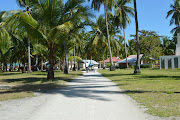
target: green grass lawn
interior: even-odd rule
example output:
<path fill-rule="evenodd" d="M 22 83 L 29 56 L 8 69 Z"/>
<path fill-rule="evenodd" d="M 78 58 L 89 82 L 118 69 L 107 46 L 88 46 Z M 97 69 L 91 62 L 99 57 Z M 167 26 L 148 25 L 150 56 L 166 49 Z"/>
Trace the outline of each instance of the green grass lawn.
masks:
<path fill-rule="evenodd" d="M 173 70 L 145 69 L 141 69 L 141 73 L 139 74 L 133 74 L 134 69 L 118 69 L 115 71 L 103 70 L 99 70 L 100 73 L 104 76 L 110 79 L 114 82 L 130 96 L 135 100 L 142 105 L 146 106 L 148 109 L 146 112 L 151 114 L 154 115 L 162 117 L 167 117 L 171 116 L 180 117 L 180 70 Z"/>
<path fill-rule="evenodd" d="M 12 99 L 17 99 L 26 97 L 30 97 L 35 96 L 33 93 L 33 92 L 38 91 L 45 92 L 48 90 L 50 90 L 61 87 L 65 85 L 65 83 L 70 81 L 74 78 L 83 74 L 82 73 L 81 71 L 72 71 L 68 74 L 65 74 L 61 71 L 55 71 L 55 78 L 53 82 L 47 81 L 46 76 L 47 78 L 47 72 L 44 72 L 38 71 L 36 72 L 30 73 L 26 73 L 22 74 L 21 72 L 8 72 L 0 73 L 0 101 L 2 101 Z"/>

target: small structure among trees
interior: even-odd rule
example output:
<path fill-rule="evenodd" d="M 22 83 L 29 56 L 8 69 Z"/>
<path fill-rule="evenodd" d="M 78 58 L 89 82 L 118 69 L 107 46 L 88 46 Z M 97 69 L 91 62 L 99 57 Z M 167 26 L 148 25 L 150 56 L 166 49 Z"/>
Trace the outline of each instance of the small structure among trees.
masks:
<path fill-rule="evenodd" d="M 137 57 L 137 55 L 131 55 L 127 57 L 127 61 L 128 65 L 136 65 Z M 126 59 L 122 59 L 124 60 L 118 62 L 116 63 L 120 66 L 119 67 L 121 66 L 124 67 L 126 67 Z M 140 64 L 143 64 L 143 61 L 141 60 L 143 56 L 143 54 L 140 54 Z"/>

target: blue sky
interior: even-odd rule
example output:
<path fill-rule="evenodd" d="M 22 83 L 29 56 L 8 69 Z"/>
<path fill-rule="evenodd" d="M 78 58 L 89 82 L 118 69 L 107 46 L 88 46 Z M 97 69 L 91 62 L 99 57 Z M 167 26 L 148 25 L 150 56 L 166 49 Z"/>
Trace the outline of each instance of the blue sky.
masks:
<path fill-rule="evenodd" d="M 174 3 L 173 2 L 173 0 L 137 0 L 138 15 L 139 25 L 139 30 L 153 30 L 157 32 L 158 32 L 159 35 L 162 35 L 172 37 L 172 35 L 170 32 L 174 26 L 169 26 L 170 18 L 168 19 L 166 19 L 167 12 L 170 10 L 170 4 Z M 17 0 L 0 0 L 0 8 L 1 12 L 3 10 L 9 11 L 8 10 L 20 9 L 17 4 L 16 1 Z M 135 34 L 135 22 L 134 18 L 131 18 L 132 21 L 130 25 L 127 27 L 126 32 L 126 36 L 127 40 L 130 39 L 131 39 L 130 34 Z M 102 5 L 101 8 L 99 12 L 97 11 L 91 11 L 97 16 L 101 15 L 99 14 L 104 14 L 104 9 Z M 89 5 L 92 3 L 88 2 L 85 4 Z M 129 5 L 129 6 L 133 7 L 133 3 Z"/>

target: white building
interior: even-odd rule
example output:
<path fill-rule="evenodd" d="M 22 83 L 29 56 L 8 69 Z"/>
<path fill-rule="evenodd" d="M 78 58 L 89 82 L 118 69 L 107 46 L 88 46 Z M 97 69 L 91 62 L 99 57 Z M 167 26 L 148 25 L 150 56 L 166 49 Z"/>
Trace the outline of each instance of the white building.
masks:
<path fill-rule="evenodd" d="M 93 67 L 94 69 L 98 69 L 99 62 L 98 64 L 96 61 L 92 60 L 80 60 L 80 66 L 79 64 L 80 69 L 86 69 L 86 67 L 94 66 Z"/>
<path fill-rule="evenodd" d="M 159 58 L 160 64 L 160 69 L 164 69 L 162 68 L 167 69 L 172 68 L 172 69 L 176 68 L 180 68 L 180 33 L 178 33 L 177 36 L 176 52 L 176 54 L 171 56 L 160 56 L 160 60 Z"/>

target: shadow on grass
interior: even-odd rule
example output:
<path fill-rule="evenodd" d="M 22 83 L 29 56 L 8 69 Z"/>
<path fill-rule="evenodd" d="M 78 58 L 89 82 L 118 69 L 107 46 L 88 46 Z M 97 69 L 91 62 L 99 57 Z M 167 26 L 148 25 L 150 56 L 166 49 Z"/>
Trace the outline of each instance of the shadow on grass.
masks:
<path fill-rule="evenodd" d="M 146 76 L 144 75 L 142 76 L 137 76 L 135 77 L 142 78 L 170 78 L 176 80 L 180 80 L 180 76 L 172 76 L 158 75 L 159 76 L 147 75 Z M 166 80 L 170 80 L 168 79 L 163 79 Z"/>
<path fill-rule="evenodd" d="M 116 77 L 121 76 L 131 76 L 133 75 L 136 76 L 140 74 L 133 74 L 135 73 L 129 74 L 103 74 L 103 73 L 101 74 L 105 77 L 111 77 L 118 76 Z"/>
<path fill-rule="evenodd" d="M 4 82 L 10 83 L 15 82 L 19 82 L 27 84 L 30 83 L 39 82 L 43 83 L 44 82 L 48 82 L 47 78 L 45 77 L 37 77 L 39 78 L 35 77 L 30 77 L 26 78 L 22 78 L 18 79 L 20 78 L 16 79 L 5 79 L 1 81 Z M 53 81 L 57 81 L 62 80 L 68 82 L 72 81 L 73 80 L 69 77 L 55 77 Z"/>
<path fill-rule="evenodd" d="M 6 79 L 2 80 L 2 82 L 13 83 L 11 82 L 16 82 L 29 83 L 38 82 L 38 81 L 42 82 L 46 82 L 47 80 L 44 76 L 44 78 L 30 77 L 28 78 L 22 78 L 18 79 L 20 78 L 16 79 Z"/>
<path fill-rule="evenodd" d="M 85 76 L 77 78 L 75 81 L 72 82 L 77 83 L 79 84 L 74 84 L 66 86 L 67 87 L 64 86 L 53 83 L 54 82 L 50 83 L 34 84 L 35 85 L 29 84 L 13 87 L 11 89 L 4 91 L 0 91 L 0 94 L 8 93 L 27 92 L 35 92 L 33 91 L 40 92 L 46 92 L 46 94 L 59 94 L 63 95 L 67 97 L 74 98 L 79 98 L 77 97 L 84 98 L 93 99 L 103 101 L 112 101 L 111 97 L 107 97 L 110 96 L 113 94 L 133 94 L 152 93 L 160 93 L 175 94 L 173 93 L 179 94 L 180 92 L 178 91 L 173 92 L 163 91 L 150 91 L 134 90 L 130 90 L 122 91 L 111 89 L 107 89 L 105 88 L 110 88 L 115 86 L 117 85 L 111 84 L 105 84 L 102 82 L 111 82 L 111 81 L 104 79 L 106 80 L 103 80 L 101 75 L 86 75 Z M 36 79 L 32 78 L 31 79 L 27 78 L 28 79 L 21 79 L 28 83 L 38 81 L 41 79 L 44 80 L 46 80 L 46 78 L 40 78 Z M 57 78 L 56 76 L 55 81 L 61 80 L 70 81 L 70 78 L 58 77 Z M 94 77 L 96 76 L 96 78 L 93 78 L 89 79 L 90 77 Z M 118 86 L 124 85 L 128 85 L 126 84 L 121 84 Z M 56 88 L 60 88 L 61 89 L 52 90 Z M 89 77 L 88 80 L 87 81 L 87 77 Z M 96 82 L 93 80 L 96 79 Z M 51 90 L 53 91 L 48 91 Z"/>
<path fill-rule="evenodd" d="M 24 73 L 18 72 L 2 72 L 4 73 L 0 73 L 0 76 L 11 75 L 19 75 Z"/>
<path fill-rule="evenodd" d="M 60 85 L 53 83 L 46 83 L 42 84 L 32 84 L 34 85 L 30 84 L 27 84 L 19 86 L 12 87 L 11 89 L 4 91 L 0 91 L 0 94 L 8 93 L 12 93 L 25 92 L 47 92 L 48 90 L 52 90 L 53 89 L 62 87 L 62 85 Z"/>
<path fill-rule="evenodd" d="M 154 80 L 158 78 L 166 78 L 164 80 L 174 79 L 175 80 L 180 80 L 180 76 L 174 76 L 160 75 L 155 75 L 157 76 L 152 75 L 148 75 L 134 74 L 103 74 L 103 73 L 101 74 L 105 77 L 115 77 L 128 76 L 132 76 L 132 78 L 130 78 L 129 79 L 131 79 L 131 80 L 127 80 L 128 81 L 133 81 L 142 80 L 142 79 L 138 79 L 136 78 L 152 78 L 152 81 L 154 77 Z M 134 76 L 134 79 L 136 79 L 136 80 L 132 80 L 133 79 Z M 126 78 L 124 79 L 128 79 L 129 78 Z M 143 79 L 143 80 L 147 80 L 145 79 Z M 119 80 L 114 80 L 117 81 Z M 150 79 L 147 79 L 148 80 Z"/>

